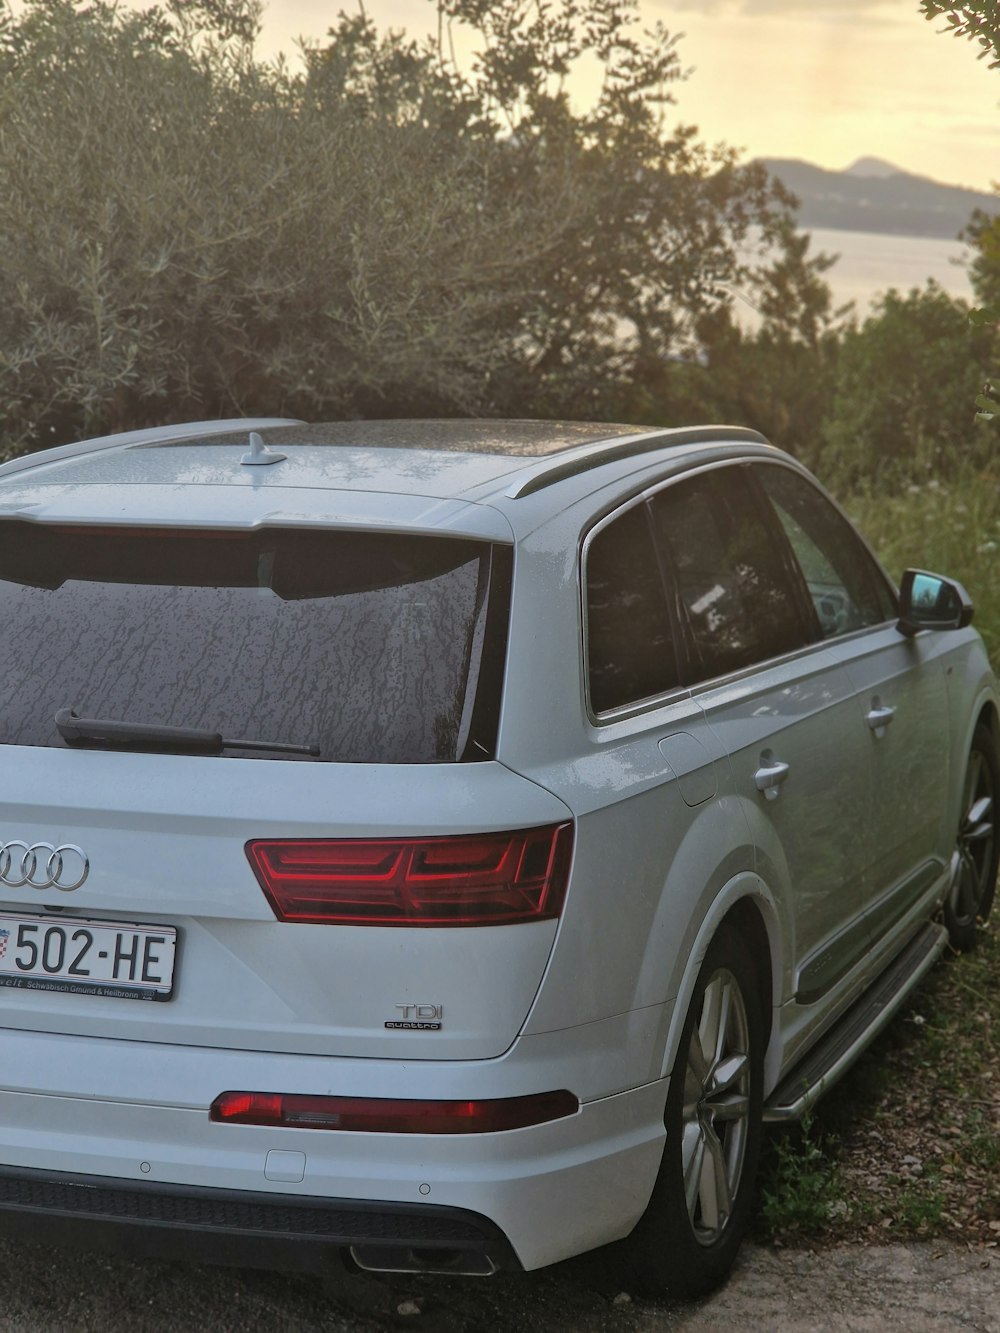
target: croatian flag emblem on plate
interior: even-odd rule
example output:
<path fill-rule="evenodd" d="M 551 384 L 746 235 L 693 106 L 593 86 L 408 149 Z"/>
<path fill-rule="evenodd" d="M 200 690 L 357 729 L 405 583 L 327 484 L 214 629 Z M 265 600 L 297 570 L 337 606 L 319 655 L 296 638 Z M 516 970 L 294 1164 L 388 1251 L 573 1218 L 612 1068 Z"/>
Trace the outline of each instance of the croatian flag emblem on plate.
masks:
<path fill-rule="evenodd" d="M 10 936 L 10 931 L 6 929 L 0 929 L 0 960 L 5 956 L 8 940 Z"/>

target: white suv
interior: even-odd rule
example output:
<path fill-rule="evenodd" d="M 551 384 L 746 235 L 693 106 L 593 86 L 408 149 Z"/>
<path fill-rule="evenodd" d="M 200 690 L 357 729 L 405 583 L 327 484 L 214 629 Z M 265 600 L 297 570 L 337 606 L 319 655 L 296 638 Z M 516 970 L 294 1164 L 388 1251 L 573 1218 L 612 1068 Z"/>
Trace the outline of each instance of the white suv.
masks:
<path fill-rule="evenodd" d="M 693 1294 L 724 1276 L 746 1225 L 761 1121 L 798 1116 L 872 1038 L 952 937 L 966 948 L 991 904 L 996 870 L 997 688 L 962 589 L 934 575 L 909 571 L 899 594 L 839 510 L 794 461 L 751 432 L 480 421 L 334 423 L 242 421 L 172 427 L 95 440 L 21 458 L 0 467 L 0 977 L 4 1023 L 0 1132 L 0 1217 L 15 1229 L 226 1261 L 319 1267 L 347 1250 L 361 1268 L 487 1274 L 502 1266 L 533 1269 L 612 1241 L 645 1287 Z"/>

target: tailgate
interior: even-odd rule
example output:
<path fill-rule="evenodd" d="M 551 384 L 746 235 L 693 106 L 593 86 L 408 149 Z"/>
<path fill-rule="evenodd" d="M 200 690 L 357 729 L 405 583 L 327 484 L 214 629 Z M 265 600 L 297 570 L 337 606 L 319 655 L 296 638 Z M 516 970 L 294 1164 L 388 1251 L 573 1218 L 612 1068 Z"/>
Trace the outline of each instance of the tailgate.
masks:
<path fill-rule="evenodd" d="M 9 971 L 1 997 L 6 1027 L 170 1043 L 276 1051 L 399 1058 L 489 1058 L 508 1048 L 523 1024 L 543 975 L 555 935 L 557 920 L 467 926 L 333 925 L 278 921 L 252 869 L 244 846 L 255 839 L 350 839 L 485 833 L 563 823 L 571 816 L 557 798 L 496 762 L 457 765 L 319 764 L 7 745 L 0 747 L 0 841 L 10 854 L 0 853 L 0 912 L 6 918 L 37 920 L 36 941 L 63 920 L 91 922 L 102 941 L 121 934 L 127 952 L 136 926 L 177 929 L 171 997 L 161 1001 L 84 990 L 32 989 L 33 982 Z M 17 884 L 25 849 L 42 844 L 34 879 L 45 880 L 46 847 L 79 846 L 87 856 L 87 877 L 73 890 Z M 434 1015 L 433 1024 L 401 1029 L 400 1022 Z M 47 958 L 54 964 L 60 949 L 57 928 Z M 8 955 L 18 949 L 16 928 L 6 942 Z"/>

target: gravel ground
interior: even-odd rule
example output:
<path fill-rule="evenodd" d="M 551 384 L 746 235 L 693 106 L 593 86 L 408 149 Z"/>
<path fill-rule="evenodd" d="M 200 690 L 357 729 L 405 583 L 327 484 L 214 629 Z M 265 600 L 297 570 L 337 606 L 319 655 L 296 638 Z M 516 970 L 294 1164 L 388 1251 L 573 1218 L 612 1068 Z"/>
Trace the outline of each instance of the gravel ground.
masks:
<path fill-rule="evenodd" d="M 887 1246 L 837 1246 L 813 1251 L 747 1246 L 727 1287 L 706 1301 L 684 1304 L 640 1302 L 617 1290 L 598 1257 L 578 1259 L 542 1273 L 473 1280 L 338 1275 L 323 1285 L 311 1278 L 159 1263 L 135 1264 L 107 1256 L 8 1242 L 0 1246 L 0 1327 L 4 1330 L 186 1330 L 324 1330 L 341 1333 L 408 1328 L 417 1333 L 522 1333 L 533 1330 L 591 1333 L 714 1333 L 729 1329 L 808 1333 L 905 1329 L 1000 1333 L 1000 1251 L 929 1242 Z"/>

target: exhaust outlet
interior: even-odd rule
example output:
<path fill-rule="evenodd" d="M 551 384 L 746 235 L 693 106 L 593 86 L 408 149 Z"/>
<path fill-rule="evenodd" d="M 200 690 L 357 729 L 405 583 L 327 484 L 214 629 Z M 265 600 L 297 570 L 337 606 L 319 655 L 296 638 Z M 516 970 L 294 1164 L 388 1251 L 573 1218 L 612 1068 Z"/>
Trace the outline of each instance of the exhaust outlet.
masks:
<path fill-rule="evenodd" d="M 364 1271 L 380 1273 L 423 1273 L 483 1277 L 492 1276 L 499 1267 L 487 1254 L 478 1251 L 382 1246 L 351 1246 L 349 1253 L 355 1264 Z"/>

